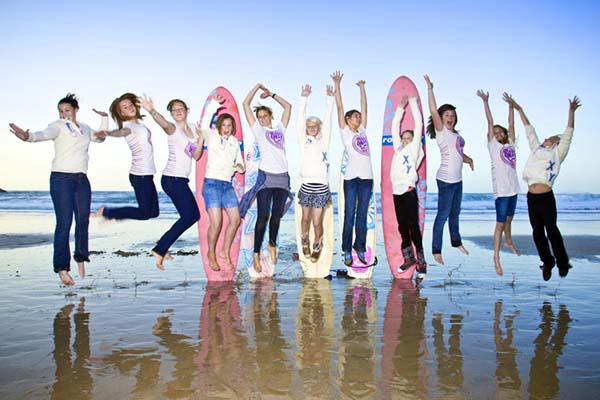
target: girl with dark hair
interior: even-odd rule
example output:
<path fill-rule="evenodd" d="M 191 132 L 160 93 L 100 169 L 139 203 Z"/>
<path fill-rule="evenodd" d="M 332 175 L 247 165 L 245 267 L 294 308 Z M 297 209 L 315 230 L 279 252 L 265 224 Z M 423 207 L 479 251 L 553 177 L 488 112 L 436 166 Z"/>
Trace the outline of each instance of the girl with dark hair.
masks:
<path fill-rule="evenodd" d="M 142 122 L 143 117 L 140 113 L 141 104 L 139 99 L 134 93 L 125 93 L 113 101 L 110 107 L 110 114 L 120 128 L 124 127 L 129 128 L 129 133 L 125 134 L 121 132 L 108 136 L 124 137 L 132 153 L 132 161 L 129 175 L 129 179 L 135 193 L 138 207 L 130 207 L 109 208 L 102 206 L 97 210 L 96 215 L 111 219 L 125 219 L 146 220 L 157 217 L 159 213 L 159 208 L 157 192 L 153 179 L 156 171 L 153 154 L 153 148 L 151 138 L 151 132 Z"/>
<path fill-rule="evenodd" d="M 462 193 L 462 163 L 468 163 L 473 171 L 473 160 L 463 152 L 465 141 L 455 128 L 457 121 L 456 108 L 449 104 L 444 104 L 438 108 L 433 91 L 433 85 L 428 75 L 424 75 L 428 90 L 428 103 L 431 116 L 426 130 L 430 137 L 436 139 L 441 155 L 441 164 L 436 175 L 436 180 L 438 188 L 438 199 L 437 212 L 433 227 L 432 242 L 432 253 L 437 263 L 444 265 L 442 256 L 443 228 L 448 219 L 448 222 L 452 246 L 457 248 L 465 254 L 469 254 L 462 244 L 459 228 L 459 217 L 461 209 Z"/>
<path fill-rule="evenodd" d="M 488 127 L 487 137 L 492 166 L 492 178 L 495 201 L 496 217 L 496 224 L 494 234 L 494 264 L 496 273 L 501 276 L 503 272 L 499 257 L 500 246 L 503 232 L 505 237 L 505 246 L 511 249 L 515 255 L 520 255 L 513 243 L 511 233 L 511 225 L 516 208 L 517 196 L 520 190 L 516 169 L 515 132 L 514 125 L 514 108 L 507 93 L 503 93 L 503 99 L 509 103 L 508 130 L 500 125 L 495 125 L 489 105 L 489 93 L 478 89 L 477 94 L 483 101 Z"/>
<path fill-rule="evenodd" d="M 216 271 L 221 270 L 216 257 L 216 246 L 222 227 L 223 209 L 227 215 L 229 221 L 225 231 L 222 248 L 219 253 L 219 257 L 225 261 L 228 269 L 234 268 L 229 252 L 240 223 L 240 216 L 238 200 L 231 181 L 235 172 L 244 173 L 245 169 L 239 141 L 235 136 L 236 132 L 236 126 L 234 116 L 226 113 L 219 115 L 216 121 L 216 129 L 211 129 L 211 123 L 214 115 L 225 100 L 222 95 L 215 95 L 207 107 L 201 123 L 196 126 L 196 131 L 199 137 L 199 144 L 201 148 L 203 140 L 207 149 L 208 157 L 202 192 L 210 223 L 207 236 L 208 247 L 207 254 L 210 268 Z"/>
<path fill-rule="evenodd" d="M 168 250 L 175 241 L 189 228 L 199 220 L 200 216 L 195 198 L 189 186 L 189 177 L 193 164 L 192 160 L 196 160 L 202 155 L 202 140 L 194 131 L 194 127 L 187 122 L 188 108 L 184 101 L 177 99 L 172 100 L 167 104 L 167 109 L 176 123 L 168 122 L 155 108 L 151 98 L 144 96 L 139 99 L 140 104 L 152 117 L 168 136 L 169 157 L 161 178 L 161 185 L 164 191 L 171 199 L 180 217 L 171 227 L 168 231 L 163 234 L 151 252 L 155 259 L 157 268 L 163 271 L 163 260 L 171 257 Z"/>
<path fill-rule="evenodd" d="M 542 263 L 540 267 L 544 281 L 551 279 L 552 269 L 557 265 L 560 277 L 566 277 L 571 267 L 561 234 L 557 224 L 557 214 L 556 203 L 552 188 L 560 171 L 561 164 L 564 160 L 570 148 L 574 127 L 574 112 L 581 106 L 580 99 L 576 96 L 569 101 L 568 120 L 567 127 L 562 135 L 551 136 L 540 143 L 535 130 L 531 125 L 523 110 L 511 96 L 504 97 L 519 113 L 525 129 L 531 153 L 524 168 L 523 177 L 528 186 L 527 199 L 529 218 L 533 231 L 533 238 Z M 552 247 L 552 253 L 548 244 L 548 239 Z"/>
<path fill-rule="evenodd" d="M 50 179 L 50 191 L 56 218 L 56 224 L 54 234 L 54 253 L 53 258 L 54 272 L 58 273 L 61 282 L 66 285 L 71 285 L 75 283 L 69 273 L 71 260 L 69 244 L 69 236 L 73 218 L 75 216 L 75 247 L 74 258 L 78 265 L 79 275 L 83 278 L 85 274 L 84 262 L 89 262 L 88 233 L 91 199 L 91 190 L 89 181 L 86 175 L 89 161 L 88 150 L 90 141 L 97 142 L 103 142 L 107 134 L 108 122 L 108 114 L 93 109 L 102 119 L 100 130 L 96 132 L 86 124 L 77 120 L 77 113 L 79 109 L 78 101 L 74 94 L 70 93 L 58 102 L 59 119 L 49 125 L 46 129 L 36 132 L 29 132 L 12 123 L 9 130 L 20 139 L 27 142 L 54 141 L 55 155 L 52 163 Z"/>
<path fill-rule="evenodd" d="M 340 85 L 343 75 L 339 70 L 331 75 L 335 88 L 335 95 L 339 126 L 344 147 L 348 155 L 348 161 L 343 186 L 345 200 L 343 230 L 342 235 L 342 248 L 344 264 L 348 266 L 352 265 L 352 247 L 356 250 L 358 259 L 366 266 L 367 262 L 365 257 L 367 229 L 367 214 L 373 186 L 373 174 L 370 150 L 366 133 L 367 121 L 367 100 L 365 88 L 365 81 L 361 80 L 356 83 L 360 90 L 361 111 L 351 110 L 344 114 Z M 354 243 L 352 243 L 353 232 L 354 228 L 356 233 Z"/>
<path fill-rule="evenodd" d="M 285 131 L 288 125 L 291 113 L 291 104 L 280 96 L 273 93 L 262 84 L 256 84 L 250 91 L 243 102 L 244 111 L 248 123 L 251 127 L 260 151 L 260 164 L 257 185 L 244 195 L 241 201 L 240 213 L 243 218 L 252 200 L 250 197 L 257 197 L 257 219 L 255 227 L 253 266 L 256 272 L 261 272 L 262 268 L 260 264 L 260 252 L 269 217 L 269 240 L 267 248 L 274 265 L 277 260 L 277 253 L 276 242 L 281 219 L 291 203 L 290 181 L 287 158 L 285 151 Z M 271 97 L 283 108 L 282 121 L 273 128 L 272 124 L 272 110 L 265 106 L 259 106 L 255 108 L 255 116 L 252 110 L 251 103 L 258 90 L 262 91 L 259 98 L 264 99 Z"/>

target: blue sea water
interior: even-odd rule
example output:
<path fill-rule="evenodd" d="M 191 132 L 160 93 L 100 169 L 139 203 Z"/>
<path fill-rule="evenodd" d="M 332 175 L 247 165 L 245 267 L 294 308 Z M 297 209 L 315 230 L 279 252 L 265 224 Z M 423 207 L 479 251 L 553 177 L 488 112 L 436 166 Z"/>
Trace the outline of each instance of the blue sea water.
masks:
<path fill-rule="evenodd" d="M 53 212 L 53 207 L 49 191 L 15 191 L 11 192 L 0 193 L 0 211 L 39 212 Z M 593 214 L 600 213 L 600 194 L 578 193 L 565 194 L 559 193 L 555 195 L 559 212 L 565 214 Z M 493 195 L 489 193 L 464 193 L 462 203 L 462 214 L 491 214 L 495 212 Z M 97 191 L 92 193 L 92 210 L 96 209 L 102 204 L 115 207 L 136 204 L 134 193 L 129 191 Z M 174 206 L 165 193 L 159 191 L 159 206 L 162 214 L 171 214 L 176 213 Z M 434 214 L 437 207 L 437 193 L 432 193 L 427 195 L 426 209 Z M 526 195 L 519 195 L 516 214 L 527 214 Z M 334 212 L 337 212 L 337 193 L 333 193 Z M 382 209 L 378 193 L 378 195 L 378 210 Z M 293 213 L 292 208 L 288 213 Z"/>

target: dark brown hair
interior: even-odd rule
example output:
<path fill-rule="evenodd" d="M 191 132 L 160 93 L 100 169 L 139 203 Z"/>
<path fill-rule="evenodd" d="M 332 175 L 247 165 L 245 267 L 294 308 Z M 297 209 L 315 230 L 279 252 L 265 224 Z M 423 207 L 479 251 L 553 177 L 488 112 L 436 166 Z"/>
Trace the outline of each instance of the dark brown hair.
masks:
<path fill-rule="evenodd" d="M 492 127 L 497 128 L 498 128 L 502 130 L 505 136 L 503 140 L 503 141 L 499 142 L 502 144 L 507 144 L 509 143 L 508 130 L 504 127 L 498 124 L 496 124 Z"/>
<path fill-rule="evenodd" d="M 185 102 L 179 99 L 174 99 L 170 100 L 167 106 L 167 109 L 170 113 L 175 103 L 180 103 L 185 107 L 186 111 L 189 111 L 189 108 Z"/>
<path fill-rule="evenodd" d="M 221 127 L 224 121 L 228 119 L 230 119 L 232 123 L 232 129 L 233 127 L 232 135 L 235 136 L 236 132 L 236 124 L 235 120 L 233 116 L 227 113 L 222 113 L 224 114 L 219 115 L 215 123 L 217 129 L 220 135 L 221 131 Z"/>
<path fill-rule="evenodd" d="M 455 131 L 454 128 L 458 122 L 458 118 L 456 112 L 456 107 L 450 104 L 443 104 L 443 105 L 439 107 L 437 111 L 439 116 L 442 117 L 445 112 L 448 111 L 454 111 L 455 113 L 455 123 L 451 130 Z M 436 136 L 435 127 L 434 127 L 432 118 L 430 115 L 428 122 L 428 124 L 426 130 L 427 133 L 433 140 Z"/>
<path fill-rule="evenodd" d="M 262 105 L 258 106 L 255 106 L 254 109 L 257 119 L 258 117 L 258 112 L 262 110 L 267 112 L 271 118 L 272 120 L 273 118 L 273 114 L 272 109 L 266 106 Z"/>
<path fill-rule="evenodd" d="M 58 106 L 62 104 L 67 104 L 71 105 L 74 109 L 79 109 L 78 100 L 75 94 L 71 93 L 68 93 L 65 97 L 60 100 L 59 99 Z"/>
<path fill-rule="evenodd" d="M 110 114 L 113 119 L 117 124 L 120 130 L 123 126 L 123 122 L 126 121 L 121 115 L 119 105 L 121 101 L 126 100 L 130 100 L 136 108 L 136 114 L 135 119 L 142 119 L 145 117 L 140 114 L 140 107 L 138 104 L 138 98 L 135 94 L 127 92 L 115 99 L 111 104 L 109 110 Z"/>
<path fill-rule="evenodd" d="M 358 110 L 354 109 L 347 111 L 344 116 L 345 121 L 347 122 L 353 115 L 353 114 L 358 113 L 359 115 L 361 114 Z"/>

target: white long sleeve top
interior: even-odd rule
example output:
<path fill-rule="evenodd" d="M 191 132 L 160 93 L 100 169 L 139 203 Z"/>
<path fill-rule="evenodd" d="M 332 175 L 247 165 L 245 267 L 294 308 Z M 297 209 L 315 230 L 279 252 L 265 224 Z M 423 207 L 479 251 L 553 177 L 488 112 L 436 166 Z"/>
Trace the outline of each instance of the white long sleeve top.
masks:
<path fill-rule="evenodd" d="M 571 144 L 574 128 L 567 127 L 561 137 L 559 144 L 552 147 L 544 147 L 540 142 L 533 126 L 527 125 L 525 128 L 528 142 L 531 152 L 523 171 L 523 178 L 527 185 L 538 184 L 544 184 L 552 188 L 556 178 L 559 173 L 561 164 L 565 158 L 569 150 Z"/>
<path fill-rule="evenodd" d="M 208 155 L 205 178 L 223 181 L 230 182 L 235 170 L 235 164 L 245 164 L 241 153 L 239 140 L 235 136 L 231 135 L 227 137 L 219 134 L 218 130 L 210 128 L 212 117 L 219 108 L 219 102 L 212 100 L 207 108 L 201 123 L 201 128 L 204 135 L 205 147 L 207 151 Z"/>
<path fill-rule="evenodd" d="M 51 171 L 55 172 L 74 173 L 87 173 L 89 157 L 88 150 L 90 141 L 97 142 L 105 141 L 96 137 L 96 131 L 92 129 L 86 124 L 81 122 L 75 123 L 69 120 L 61 119 L 49 124 L 47 128 L 41 131 L 29 133 L 28 142 L 37 142 L 50 140 L 54 140 L 55 154 L 52 164 Z M 101 124 L 99 130 L 104 130 L 108 129 L 108 117 L 102 117 Z"/>
<path fill-rule="evenodd" d="M 299 101 L 297 122 L 298 142 L 301 153 L 301 160 L 300 175 L 303 183 L 310 183 L 329 184 L 329 178 L 328 174 L 330 164 L 328 156 L 329 152 L 331 133 L 331 120 L 334 101 L 333 96 L 327 96 L 326 103 L 326 113 L 321 128 L 321 132 L 315 137 L 306 135 L 306 113 L 307 97 L 301 96 Z"/>
<path fill-rule="evenodd" d="M 415 123 L 413 140 L 407 146 L 403 146 L 401 140 L 400 124 L 404 113 L 404 109 L 398 105 L 392 123 L 392 138 L 394 150 L 394 154 L 391 165 L 390 174 L 390 178 L 393 188 L 393 193 L 399 195 L 405 193 L 411 187 L 415 187 L 418 178 L 417 171 L 419 165 L 423 158 L 422 145 L 422 137 L 423 123 L 421 114 L 418 108 L 417 99 L 413 97 L 409 99 L 409 104 Z"/>

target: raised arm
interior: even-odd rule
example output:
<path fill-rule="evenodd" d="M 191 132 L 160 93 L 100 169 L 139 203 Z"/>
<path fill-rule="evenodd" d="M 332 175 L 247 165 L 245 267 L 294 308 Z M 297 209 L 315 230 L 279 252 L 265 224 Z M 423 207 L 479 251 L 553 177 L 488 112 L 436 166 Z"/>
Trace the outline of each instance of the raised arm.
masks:
<path fill-rule="evenodd" d="M 567 154 L 569 150 L 571 144 L 574 127 L 574 116 L 576 109 L 580 107 L 581 105 L 579 98 L 576 96 L 571 100 L 569 100 L 569 112 L 567 128 L 562 136 L 558 145 L 558 151 L 561 162 L 563 161 Z"/>
<path fill-rule="evenodd" d="M 411 142 L 411 146 L 413 154 L 418 154 L 418 151 L 422 148 L 422 143 L 423 122 L 421 114 L 419 110 L 417 99 L 416 97 L 412 97 L 408 100 L 414 120 L 413 141 Z M 415 164 L 418 166 L 419 163 Z"/>
<path fill-rule="evenodd" d="M 367 99 L 365 87 L 365 82 L 364 80 L 360 80 L 356 83 L 360 90 L 361 112 L 361 121 L 364 129 L 368 128 L 367 127 L 367 111 L 368 113 L 367 104 Z"/>
<path fill-rule="evenodd" d="M 531 125 L 521 106 L 517 103 L 511 95 L 506 94 L 503 98 L 510 106 L 512 104 L 513 108 L 518 111 L 526 132 L 526 136 L 528 141 L 529 147 L 531 151 L 535 150 L 540 144 L 540 143 L 535 130 Z"/>
<path fill-rule="evenodd" d="M 343 129 L 346 125 L 344 114 L 344 111 L 341 94 L 341 82 L 343 75 L 340 71 L 336 71 L 330 75 L 334 83 L 335 96 L 336 106 L 338 118 L 338 124 L 340 129 Z"/>
<path fill-rule="evenodd" d="M 245 114 L 247 121 L 251 128 L 255 125 L 256 121 L 254 114 L 251 107 L 251 103 L 254 97 L 259 89 L 264 91 L 265 87 L 261 83 L 257 83 L 249 92 L 243 102 L 243 106 Z"/>
<path fill-rule="evenodd" d="M 101 121 L 100 126 L 98 130 L 91 130 L 91 141 L 98 143 L 103 143 L 107 135 L 108 125 L 109 127 L 108 115 L 106 112 L 95 110 L 97 109 L 92 109 L 95 113 L 101 116 Z"/>
<path fill-rule="evenodd" d="M 194 152 L 193 154 L 193 158 L 197 161 L 202 155 L 204 150 L 204 135 L 201 123 L 199 122 L 198 121 L 195 125 L 195 130 L 198 138 L 197 141 L 197 147 Z"/>
<path fill-rule="evenodd" d="M 515 133 L 514 114 L 514 106 L 512 102 L 508 102 L 509 107 L 508 114 L 508 134 L 510 143 L 515 143 L 515 139 L 516 137 Z M 503 98 L 506 97 L 510 98 L 511 96 L 505 92 L 504 94 L 503 92 Z"/>
<path fill-rule="evenodd" d="M 306 112 L 307 100 L 312 91 L 310 85 L 307 84 L 302 86 L 300 99 L 298 104 L 297 127 L 297 137 L 300 147 L 301 151 L 306 139 Z"/>
<path fill-rule="evenodd" d="M 437 110 L 437 106 L 435 96 L 433 90 L 433 84 L 430 79 L 428 75 L 423 75 L 427 85 L 428 95 L 428 104 L 434 128 L 438 132 L 443 130 L 443 123 L 440 115 Z"/>
<path fill-rule="evenodd" d="M 200 127 L 205 138 L 210 135 L 214 133 L 214 134 L 218 134 L 218 132 L 213 132 L 213 129 L 211 129 L 211 123 L 213 119 L 214 115 L 218 110 L 220 106 L 224 101 L 223 97 L 219 95 L 212 97 L 207 107 L 204 114 L 200 124 Z"/>
<path fill-rule="evenodd" d="M 408 96 L 403 96 L 395 112 L 391 127 L 392 139 L 393 148 L 395 153 L 400 153 L 401 149 L 401 137 L 400 126 L 403 116 L 405 107 L 408 101 Z"/>
<path fill-rule="evenodd" d="M 36 132 L 30 132 L 29 129 L 25 130 L 10 122 L 10 131 L 20 139 L 24 141 L 31 142 L 35 142 L 51 140 L 55 139 L 59 135 L 60 131 L 59 127 L 54 124 L 49 125 L 46 129 Z"/>
<path fill-rule="evenodd" d="M 321 130 L 322 135 L 321 140 L 325 145 L 328 150 L 330 145 L 331 131 L 331 121 L 333 109 L 334 97 L 334 90 L 332 85 L 326 85 L 326 111 Z"/>
<path fill-rule="evenodd" d="M 476 92 L 477 96 L 481 98 L 483 102 L 486 116 L 488 129 L 487 136 L 488 142 L 494 138 L 494 134 L 493 127 L 494 123 L 491 111 L 489 105 L 489 92 L 485 92 L 481 89 Z"/>
<path fill-rule="evenodd" d="M 289 123 L 292 108 L 291 104 L 279 95 L 276 95 L 274 92 L 271 96 L 275 101 L 281 105 L 283 109 L 283 113 L 281 119 L 281 124 L 283 125 L 284 129 L 286 129 Z"/>
<path fill-rule="evenodd" d="M 159 126 L 169 135 L 173 134 L 175 132 L 176 128 L 174 124 L 166 120 L 155 108 L 153 102 L 151 98 L 144 95 L 142 97 L 138 97 L 138 104 L 146 110 L 152 117 Z"/>

